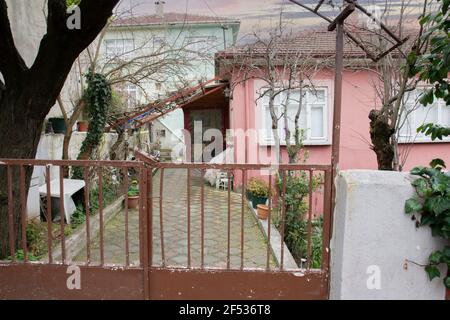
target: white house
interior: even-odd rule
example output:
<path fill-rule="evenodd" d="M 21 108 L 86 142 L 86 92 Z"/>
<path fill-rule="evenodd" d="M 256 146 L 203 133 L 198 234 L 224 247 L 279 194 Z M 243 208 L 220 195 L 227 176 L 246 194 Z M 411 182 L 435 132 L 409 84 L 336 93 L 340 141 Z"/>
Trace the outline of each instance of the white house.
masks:
<path fill-rule="evenodd" d="M 130 61 L 140 56 L 150 56 L 159 61 L 168 59 L 167 65 L 160 65 L 162 72 L 153 73 L 149 71 L 147 76 L 140 76 L 134 79 L 135 83 L 130 82 L 121 86 L 122 90 L 128 101 L 129 108 L 138 105 L 147 104 L 156 100 L 168 97 L 175 91 L 179 89 L 197 85 L 199 81 L 212 79 L 215 75 L 214 57 L 215 53 L 235 44 L 240 27 L 240 21 L 212 16 L 205 16 L 180 13 L 164 13 L 164 1 L 156 1 L 155 6 L 155 12 L 150 15 L 143 15 L 127 17 L 120 17 L 111 23 L 104 36 L 101 48 L 104 63 L 114 66 L 114 57 Z M 181 130 L 184 126 L 183 111 L 176 110 L 152 123 L 152 141 L 160 141 L 162 149 L 171 149 L 173 145 L 182 141 Z"/>

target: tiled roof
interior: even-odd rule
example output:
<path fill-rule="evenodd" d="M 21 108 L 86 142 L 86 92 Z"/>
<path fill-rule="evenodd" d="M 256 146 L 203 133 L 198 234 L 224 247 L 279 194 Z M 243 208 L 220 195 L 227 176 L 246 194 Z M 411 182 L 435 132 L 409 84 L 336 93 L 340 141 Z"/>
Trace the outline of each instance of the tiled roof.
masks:
<path fill-rule="evenodd" d="M 334 56 L 336 49 L 336 33 L 327 31 L 325 26 L 325 28 L 305 30 L 295 35 L 279 40 L 273 50 L 280 56 L 291 54 L 308 56 L 313 57 L 325 57 Z M 218 54 L 224 57 L 247 54 L 255 56 L 262 55 L 267 49 L 267 45 L 256 42 L 254 43 L 232 47 Z M 377 56 L 377 48 L 373 47 L 374 40 L 378 37 L 372 32 L 359 30 L 351 33 L 356 39 L 364 43 L 366 48 Z M 366 58 L 366 53 L 352 41 L 347 37 L 345 37 L 344 54 L 345 58 Z"/>
<path fill-rule="evenodd" d="M 144 26 L 149 25 L 172 24 L 189 24 L 212 23 L 239 23 L 239 20 L 235 20 L 227 18 L 221 17 L 217 17 L 202 15 L 196 15 L 180 13 L 166 13 L 162 16 L 156 15 L 139 16 L 127 18 L 122 18 L 118 19 L 113 22 L 112 26 Z"/>

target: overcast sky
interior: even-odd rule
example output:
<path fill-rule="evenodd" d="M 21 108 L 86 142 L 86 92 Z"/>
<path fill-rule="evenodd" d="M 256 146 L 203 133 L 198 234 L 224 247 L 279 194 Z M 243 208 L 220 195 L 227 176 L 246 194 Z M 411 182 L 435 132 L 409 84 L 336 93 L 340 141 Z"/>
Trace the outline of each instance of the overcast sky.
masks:
<path fill-rule="evenodd" d="M 295 5 L 286 0 L 165 0 L 165 12 L 176 12 L 194 14 L 201 14 L 213 16 L 220 16 L 240 19 L 242 23 L 241 30 L 241 35 L 256 29 L 266 28 L 277 23 L 279 16 L 280 10 L 284 11 L 286 20 L 294 26 L 300 26 L 304 27 L 315 26 L 322 21 Z M 135 15 L 140 15 L 155 14 L 154 4 L 155 0 L 123 0 L 119 8 L 126 9 L 132 8 Z M 386 0 L 361 0 L 358 2 L 366 7 L 372 5 L 379 5 L 384 7 Z M 397 13 L 402 0 L 389 0 L 390 11 L 392 16 Z M 424 0 L 408 0 L 411 2 L 409 6 L 411 14 L 419 12 L 420 3 Z M 331 17 L 336 15 L 337 10 L 329 6 L 324 6 L 323 13 Z M 305 4 L 310 4 L 311 8 L 315 6 L 318 0 L 299 0 Z M 334 0 L 334 3 L 341 2 Z"/>

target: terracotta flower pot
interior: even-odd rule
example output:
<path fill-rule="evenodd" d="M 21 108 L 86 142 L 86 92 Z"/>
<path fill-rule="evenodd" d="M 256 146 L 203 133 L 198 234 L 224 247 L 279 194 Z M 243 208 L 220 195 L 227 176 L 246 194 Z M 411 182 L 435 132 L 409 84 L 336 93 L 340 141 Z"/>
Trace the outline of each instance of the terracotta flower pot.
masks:
<path fill-rule="evenodd" d="M 266 204 L 267 200 L 267 197 L 263 196 L 256 196 L 252 195 L 251 201 L 252 201 L 253 208 L 256 209 L 259 204 Z"/>
<path fill-rule="evenodd" d="M 138 207 L 139 203 L 139 196 L 129 196 L 128 199 L 128 209 L 136 209 Z"/>
<path fill-rule="evenodd" d="M 257 214 L 258 218 L 262 220 L 266 220 L 268 218 L 269 212 L 269 207 L 266 205 L 262 204 L 258 204 L 257 207 Z"/>
<path fill-rule="evenodd" d="M 86 121 L 81 121 L 77 122 L 77 128 L 79 132 L 87 132 L 88 130 L 88 122 Z"/>

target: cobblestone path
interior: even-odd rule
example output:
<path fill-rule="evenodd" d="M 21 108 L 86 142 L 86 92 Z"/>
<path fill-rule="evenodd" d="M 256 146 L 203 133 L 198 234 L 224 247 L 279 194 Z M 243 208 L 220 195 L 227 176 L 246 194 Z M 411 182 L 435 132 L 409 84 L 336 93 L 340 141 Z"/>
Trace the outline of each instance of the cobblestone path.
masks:
<path fill-rule="evenodd" d="M 158 266 L 162 265 L 161 244 L 160 213 L 159 205 L 160 197 L 160 176 L 164 173 L 163 192 L 163 221 L 164 257 L 166 266 L 186 267 L 188 262 L 188 254 L 187 241 L 188 237 L 187 198 L 187 171 L 182 169 L 167 169 L 158 171 L 153 178 L 153 265 Z M 204 267 L 209 268 L 226 268 L 227 264 L 228 222 L 228 192 L 204 185 Z M 265 268 L 267 259 L 267 245 L 254 217 L 246 205 L 244 211 L 244 268 Z M 119 213 L 105 226 L 104 237 L 105 263 L 112 264 L 122 264 L 126 263 L 125 250 L 125 210 Z M 201 267 L 201 180 L 199 171 L 192 170 L 191 203 L 191 267 Z M 240 268 L 241 262 L 241 221 L 242 199 L 240 194 L 231 191 L 230 204 L 231 211 L 230 236 L 230 263 L 232 269 Z M 135 265 L 139 264 L 139 218 L 137 210 L 129 210 L 129 239 L 130 263 Z M 91 242 L 91 260 L 94 265 L 100 261 L 99 239 L 98 237 Z M 84 247 L 74 261 L 86 261 L 86 252 Z M 275 259 L 270 255 L 271 268 L 275 266 Z"/>

